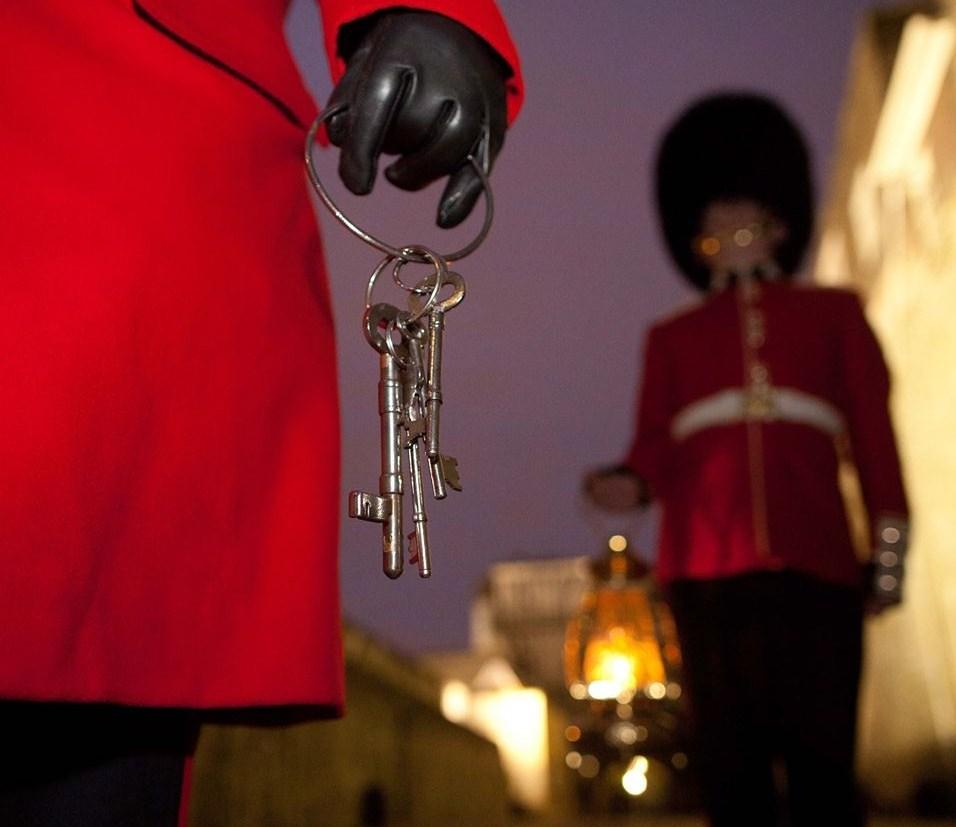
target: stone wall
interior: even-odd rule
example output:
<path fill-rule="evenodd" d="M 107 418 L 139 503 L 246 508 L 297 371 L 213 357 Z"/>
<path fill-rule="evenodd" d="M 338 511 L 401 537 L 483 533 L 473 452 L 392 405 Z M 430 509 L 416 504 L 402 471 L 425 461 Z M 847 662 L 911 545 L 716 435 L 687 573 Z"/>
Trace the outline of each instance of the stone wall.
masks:
<path fill-rule="evenodd" d="M 384 825 L 391 827 L 504 827 L 511 820 L 496 746 L 469 731 L 444 720 L 438 708 L 438 682 L 414 662 L 395 655 L 352 628 L 346 632 L 348 711 L 343 720 L 276 726 L 245 726 L 226 724 L 204 727 L 197 752 L 190 822 L 191 827 L 357 827 Z"/>
<path fill-rule="evenodd" d="M 931 795 L 951 799 L 956 770 L 956 71 L 952 60 L 956 24 L 951 2 L 913 5 L 874 12 L 861 28 L 853 56 L 843 110 L 839 147 L 821 229 L 816 278 L 827 284 L 851 284 L 860 290 L 895 379 L 892 403 L 914 523 L 903 607 L 868 623 L 866 668 L 861 701 L 861 773 L 873 797 L 889 806 L 912 806 Z M 917 33 L 921 25 L 924 38 L 919 49 L 904 49 L 904 41 Z M 881 128 L 891 143 L 887 153 L 878 149 Z M 895 122 L 891 116 L 894 106 L 909 114 Z"/>

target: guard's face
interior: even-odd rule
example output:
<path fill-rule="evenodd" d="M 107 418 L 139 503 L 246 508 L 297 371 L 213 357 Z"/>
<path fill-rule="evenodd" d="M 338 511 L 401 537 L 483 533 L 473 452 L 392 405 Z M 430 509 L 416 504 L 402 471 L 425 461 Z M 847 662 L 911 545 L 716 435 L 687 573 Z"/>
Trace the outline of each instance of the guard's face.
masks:
<path fill-rule="evenodd" d="M 695 240 L 695 252 L 698 257 L 711 272 L 712 276 L 751 273 L 755 268 L 774 263 L 777 246 L 787 237 L 786 227 L 759 203 L 748 200 L 714 201 L 705 209 L 701 223 L 701 232 Z"/>

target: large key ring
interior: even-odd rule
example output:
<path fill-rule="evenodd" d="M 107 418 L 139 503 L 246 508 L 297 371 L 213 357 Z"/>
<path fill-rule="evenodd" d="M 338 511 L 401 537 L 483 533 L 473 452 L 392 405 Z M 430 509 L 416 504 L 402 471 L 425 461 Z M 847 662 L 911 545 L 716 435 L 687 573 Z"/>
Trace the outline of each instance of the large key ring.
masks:
<path fill-rule="evenodd" d="M 388 355 L 398 363 L 401 368 L 407 364 L 407 348 L 403 342 L 398 344 L 392 339 L 392 334 L 396 332 L 402 333 L 402 326 L 406 322 L 401 318 L 404 313 L 394 306 L 386 303 L 380 303 L 367 308 L 363 318 L 363 326 L 366 339 L 375 350 L 384 355 Z"/>
<path fill-rule="evenodd" d="M 305 163 L 309 179 L 316 194 L 337 220 L 361 240 L 393 259 L 418 261 L 423 264 L 431 259 L 417 252 L 410 255 L 408 246 L 398 247 L 391 245 L 368 233 L 349 219 L 333 200 L 319 177 L 313 161 L 314 144 L 319 128 L 333 116 L 347 109 L 347 104 L 337 104 L 319 113 L 308 130 L 305 145 Z M 488 137 L 486 126 L 485 135 L 481 143 L 483 157 L 480 162 L 472 153 L 466 158 L 480 179 L 485 201 L 485 213 L 482 225 L 477 235 L 471 242 L 455 252 L 438 257 L 450 262 L 464 258 L 473 252 L 482 244 L 490 229 L 494 215 L 493 197 L 487 175 L 488 157 Z"/>

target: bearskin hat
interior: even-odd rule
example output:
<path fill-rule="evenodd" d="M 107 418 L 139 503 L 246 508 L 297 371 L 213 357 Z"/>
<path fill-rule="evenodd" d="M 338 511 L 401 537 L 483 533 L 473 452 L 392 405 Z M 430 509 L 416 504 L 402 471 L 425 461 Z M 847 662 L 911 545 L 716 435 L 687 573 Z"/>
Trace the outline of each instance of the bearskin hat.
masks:
<path fill-rule="evenodd" d="M 693 248 L 705 207 L 716 200 L 751 199 L 761 204 L 786 225 L 789 233 L 778 249 L 777 263 L 788 278 L 796 271 L 809 243 L 813 221 L 813 196 L 808 153 L 801 131 L 777 103 L 764 96 L 747 93 L 724 93 L 707 96 L 691 105 L 671 126 L 659 146 L 656 168 L 656 195 L 662 231 L 671 256 L 684 276 L 700 289 L 709 287 L 709 272 L 697 258 Z"/>

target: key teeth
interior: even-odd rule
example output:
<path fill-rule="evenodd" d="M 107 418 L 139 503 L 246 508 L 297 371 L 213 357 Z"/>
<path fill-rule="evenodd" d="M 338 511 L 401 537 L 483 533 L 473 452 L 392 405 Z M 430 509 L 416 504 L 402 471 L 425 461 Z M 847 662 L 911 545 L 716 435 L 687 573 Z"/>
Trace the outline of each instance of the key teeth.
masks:
<path fill-rule="evenodd" d="M 456 491 L 461 492 L 462 488 L 459 475 L 457 459 L 451 456 L 441 455 L 439 459 L 442 475 L 445 481 L 450 487 Z"/>
<path fill-rule="evenodd" d="M 425 436 L 425 426 L 421 421 L 415 420 L 406 422 L 405 427 L 406 433 L 402 447 L 407 449 L 411 444 Z"/>
<path fill-rule="evenodd" d="M 435 499 L 440 500 L 447 496 L 446 485 L 456 491 L 461 492 L 462 488 L 459 475 L 457 458 L 445 455 L 429 456 L 429 470 Z"/>

